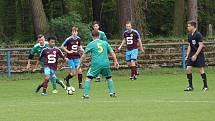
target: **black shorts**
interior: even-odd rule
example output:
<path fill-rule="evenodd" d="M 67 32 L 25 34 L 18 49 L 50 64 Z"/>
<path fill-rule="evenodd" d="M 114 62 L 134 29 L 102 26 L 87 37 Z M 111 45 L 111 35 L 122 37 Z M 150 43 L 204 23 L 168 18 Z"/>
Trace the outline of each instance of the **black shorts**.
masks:
<path fill-rule="evenodd" d="M 205 60 L 204 53 L 199 53 L 199 55 L 197 57 L 196 61 L 192 61 L 192 55 L 194 54 L 190 54 L 188 59 L 187 62 L 187 66 L 200 67 L 204 67 L 205 65 Z"/>

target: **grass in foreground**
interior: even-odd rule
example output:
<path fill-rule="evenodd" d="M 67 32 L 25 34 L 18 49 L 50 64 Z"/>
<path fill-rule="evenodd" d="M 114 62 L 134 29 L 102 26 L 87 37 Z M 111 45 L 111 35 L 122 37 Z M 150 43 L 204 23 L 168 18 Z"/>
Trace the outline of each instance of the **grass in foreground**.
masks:
<path fill-rule="evenodd" d="M 215 90 L 214 92 L 215 84 L 214 79 L 215 75 L 214 68 L 207 68 L 206 70 L 208 74 L 209 86 L 210 90 L 208 92 L 204 92 L 201 90 L 202 86 L 202 82 L 200 76 L 195 69 L 194 75 L 194 86 L 195 90 L 192 92 L 184 92 L 183 90 L 187 84 L 184 70 L 175 68 L 171 68 L 169 69 L 166 68 L 162 69 L 152 69 L 140 70 L 140 75 L 136 81 L 130 81 L 128 78 L 129 74 L 129 70 L 123 70 L 113 71 L 113 76 L 118 96 L 117 98 L 110 98 L 107 92 L 107 86 L 105 80 L 99 83 L 91 82 L 91 96 L 89 100 L 82 100 L 83 90 L 77 89 L 77 78 L 75 77 L 72 82 L 76 88 L 76 93 L 73 95 L 67 95 L 65 91 L 58 86 L 59 94 L 52 94 L 51 91 L 52 88 L 49 82 L 48 96 L 44 97 L 39 94 L 34 93 L 36 86 L 42 81 L 44 76 L 39 73 L 32 74 L 32 73 L 19 74 L 13 75 L 12 81 L 6 81 L 5 77 L 0 76 L 0 121 L 79 121 L 214 121 L 215 117 Z M 61 79 L 67 74 L 64 71 L 57 74 Z"/>

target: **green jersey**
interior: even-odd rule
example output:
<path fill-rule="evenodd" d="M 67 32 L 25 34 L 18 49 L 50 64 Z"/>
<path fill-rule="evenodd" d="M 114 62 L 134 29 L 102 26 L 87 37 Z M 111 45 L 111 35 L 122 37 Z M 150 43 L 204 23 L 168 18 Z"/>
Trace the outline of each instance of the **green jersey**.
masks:
<path fill-rule="evenodd" d="M 104 41 L 108 41 L 108 40 L 104 32 L 103 31 L 99 31 L 99 39 Z M 93 41 L 92 37 L 91 40 L 92 41 Z"/>
<path fill-rule="evenodd" d="M 39 43 L 35 44 L 31 51 L 32 56 L 33 55 L 37 54 L 40 55 L 40 54 L 43 49 L 48 47 L 48 42 L 46 42 L 45 41 L 44 46 L 41 46 Z"/>
<path fill-rule="evenodd" d="M 100 39 L 96 39 L 98 40 L 93 40 L 93 41 L 89 43 L 85 49 L 85 53 L 84 51 L 85 54 L 91 53 L 91 67 L 110 67 L 109 56 L 109 52 L 113 51 L 111 47 L 108 43 L 109 42 L 104 41 Z"/>
<path fill-rule="evenodd" d="M 35 54 L 40 55 L 43 49 L 48 47 L 48 42 L 46 42 L 45 41 L 44 46 L 41 46 L 39 43 L 35 44 L 30 53 L 29 59 L 33 59 L 33 58 Z M 43 59 L 41 59 L 40 63 L 43 67 L 43 63 L 45 59 L 44 57 Z"/>

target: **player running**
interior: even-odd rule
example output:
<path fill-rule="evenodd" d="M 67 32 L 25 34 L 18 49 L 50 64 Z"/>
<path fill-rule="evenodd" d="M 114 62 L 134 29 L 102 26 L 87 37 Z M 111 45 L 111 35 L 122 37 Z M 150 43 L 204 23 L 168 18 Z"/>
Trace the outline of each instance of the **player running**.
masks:
<path fill-rule="evenodd" d="M 78 28 L 76 27 L 72 27 L 71 29 L 71 33 L 72 35 L 66 39 L 63 43 L 61 47 L 67 54 L 67 58 L 69 59 L 67 62 L 68 65 L 70 70 L 69 74 L 63 79 L 66 81 L 66 85 L 68 90 L 71 90 L 71 87 L 69 81 L 71 78 L 77 74 L 78 74 L 78 78 L 79 88 L 80 89 L 84 88 L 82 86 L 82 69 L 80 68 L 76 68 L 79 66 L 80 62 L 80 52 L 82 52 L 84 51 L 82 46 L 81 45 L 81 39 L 78 35 Z"/>
<path fill-rule="evenodd" d="M 198 67 L 199 69 L 199 71 L 203 80 L 204 85 L 203 86 L 202 90 L 204 91 L 208 91 L 207 78 L 207 77 L 204 70 L 205 63 L 205 59 L 203 49 L 205 47 L 203 43 L 203 37 L 201 33 L 197 31 L 196 26 L 196 22 L 192 21 L 189 21 L 187 24 L 187 28 L 189 33 L 188 36 L 188 40 L 189 46 L 188 46 L 186 58 L 187 62 L 187 77 L 189 85 L 184 91 L 193 91 L 192 77 L 192 67 Z"/>
<path fill-rule="evenodd" d="M 140 49 L 143 53 L 144 51 L 142 46 L 141 37 L 140 39 L 140 35 L 137 30 L 132 29 L 132 26 L 130 21 L 126 22 L 126 29 L 127 29 L 124 33 L 124 35 L 123 33 L 124 38 L 121 44 L 118 49 L 118 51 L 120 51 L 123 45 L 126 43 L 127 48 L 126 51 L 126 61 L 129 68 L 130 66 L 131 71 L 131 75 L 130 79 L 132 80 L 136 80 L 138 72 L 137 74 L 137 70 L 136 63 L 138 56 L 138 44 L 140 47 Z"/>
<path fill-rule="evenodd" d="M 46 92 L 48 85 L 49 80 L 52 79 L 54 80 L 52 81 L 56 81 L 55 71 L 57 70 L 58 60 L 59 56 L 60 57 L 67 61 L 68 60 L 64 55 L 61 50 L 55 47 L 55 45 L 56 37 L 54 36 L 49 36 L 48 39 L 48 48 L 43 49 L 40 55 L 39 60 L 40 62 L 44 57 L 44 66 L 45 80 L 42 84 L 38 86 L 37 91 L 38 92 L 41 85 L 43 88 L 42 96 L 46 96 Z"/>
<path fill-rule="evenodd" d="M 43 49 L 48 47 L 48 42 L 45 41 L 45 39 L 44 35 L 40 34 L 37 36 L 38 43 L 36 44 L 35 44 L 30 53 L 28 59 L 27 69 L 29 69 L 31 65 L 31 63 L 30 63 L 33 58 L 35 54 L 40 55 L 42 50 L 43 50 Z M 56 87 L 56 83 L 59 84 L 64 88 L 66 88 L 65 84 L 57 78 L 56 81 L 51 80 L 51 81 L 53 88 L 53 93 L 57 93 Z M 41 72 L 43 71 L 44 67 L 44 58 L 42 59 L 39 61 L 38 61 L 36 65 L 39 63 L 41 66 L 42 67 Z M 34 73 L 36 70 L 36 68 L 34 68 L 33 71 Z"/>
<path fill-rule="evenodd" d="M 85 50 L 83 55 L 81 57 L 80 63 L 80 67 L 82 67 L 83 61 L 85 58 L 86 54 L 91 54 L 91 65 L 88 71 L 85 83 L 84 92 L 84 96 L 81 98 L 87 99 L 85 98 L 89 98 L 90 85 L 90 81 L 94 78 L 98 76 L 100 74 L 107 79 L 108 87 L 110 96 L 112 97 L 116 97 L 114 86 L 112 78 L 111 70 L 110 70 L 109 53 L 113 58 L 115 67 L 117 67 L 118 69 L 119 65 L 116 56 L 114 52 L 110 46 L 107 42 L 99 39 L 99 32 L 97 31 L 93 31 L 92 33 L 93 41 L 88 44 Z"/>

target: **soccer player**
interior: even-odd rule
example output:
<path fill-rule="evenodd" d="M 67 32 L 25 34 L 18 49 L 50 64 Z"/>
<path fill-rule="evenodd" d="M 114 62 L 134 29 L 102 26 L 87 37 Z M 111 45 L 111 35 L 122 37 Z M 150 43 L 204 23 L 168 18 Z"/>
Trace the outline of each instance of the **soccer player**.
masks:
<path fill-rule="evenodd" d="M 31 65 L 30 61 L 32 60 L 35 54 L 40 55 L 42 50 L 43 50 L 43 49 L 48 47 L 48 42 L 45 41 L 45 39 L 44 35 L 40 34 L 37 36 L 38 43 L 35 45 L 34 46 L 31 51 L 29 55 L 28 60 L 27 69 L 29 69 Z M 57 93 L 56 87 L 56 83 L 61 85 L 64 89 L 66 88 L 65 84 L 57 78 L 56 81 L 51 80 L 51 81 L 53 88 L 53 93 Z M 44 59 L 40 59 L 42 60 L 38 61 L 36 65 L 39 63 L 41 66 L 42 67 L 41 72 L 43 71 L 44 67 Z M 36 70 L 36 68 L 34 68 L 33 71 L 34 73 Z M 39 89 L 37 90 L 36 91 L 36 92 L 40 90 Z"/>
<path fill-rule="evenodd" d="M 71 90 L 70 84 L 69 81 L 72 77 L 76 75 L 77 72 L 78 76 L 79 89 L 82 89 L 82 70 L 80 67 L 78 70 L 77 66 L 78 67 L 80 63 L 80 52 L 82 52 L 84 51 L 82 46 L 81 45 L 81 39 L 78 35 L 78 28 L 76 27 L 72 27 L 71 29 L 71 33 L 72 35 L 66 39 L 63 43 L 61 47 L 67 54 L 67 58 L 70 59 L 67 61 L 68 67 L 69 65 L 70 70 L 69 74 L 63 79 L 66 81 L 67 89 L 70 90 Z"/>
<path fill-rule="evenodd" d="M 203 86 L 202 90 L 204 91 L 208 91 L 207 78 L 206 74 L 204 70 L 205 63 L 205 59 L 203 50 L 205 47 L 203 43 L 203 37 L 201 33 L 197 31 L 196 24 L 196 22 L 192 21 L 188 21 L 187 25 L 188 33 L 189 31 L 188 37 L 188 41 L 189 45 L 187 51 L 186 57 L 187 63 L 187 67 L 186 72 L 187 70 L 187 77 L 189 86 L 183 91 L 193 91 L 192 77 L 192 67 L 196 67 L 199 68 L 199 71 L 203 80 L 204 85 Z"/>
<path fill-rule="evenodd" d="M 52 79 L 55 81 L 56 81 L 55 71 L 57 70 L 58 60 L 59 56 L 60 57 L 67 61 L 68 60 L 64 55 L 60 49 L 55 47 L 55 45 L 56 37 L 54 36 L 49 36 L 48 39 L 48 48 L 43 49 L 40 55 L 39 60 L 41 61 L 44 57 L 45 61 L 44 59 L 44 65 L 45 81 L 42 83 L 43 89 L 42 95 L 45 96 L 46 96 L 46 92 L 48 85 L 49 80 Z"/>
<path fill-rule="evenodd" d="M 110 46 L 107 42 L 99 39 L 99 32 L 97 31 L 92 31 L 93 41 L 89 43 L 85 49 L 84 53 L 81 57 L 80 62 L 80 67 L 81 67 L 85 58 L 86 54 L 91 54 L 91 65 L 88 71 L 85 83 L 84 92 L 84 96 L 81 98 L 87 99 L 85 98 L 89 98 L 90 85 L 90 81 L 94 78 L 98 76 L 100 74 L 107 79 L 108 87 L 110 96 L 112 97 L 116 97 L 115 91 L 110 68 L 109 55 L 108 57 L 109 53 L 113 58 L 115 67 L 117 67 L 118 69 L 119 65 L 116 56 L 114 52 Z"/>
<path fill-rule="evenodd" d="M 132 26 L 130 21 L 127 21 L 126 24 L 126 29 L 127 29 L 124 33 L 124 38 L 121 44 L 118 49 L 118 51 L 120 51 L 123 45 L 126 43 L 127 47 L 126 52 L 126 61 L 129 68 L 130 66 L 131 72 L 131 74 L 130 79 L 132 80 L 136 80 L 138 72 L 137 74 L 137 70 L 136 63 L 138 56 L 138 44 L 140 47 L 140 49 L 143 53 L 144 51 L 142 46 L 141 37 L 140 39 L 140 35 L 137 30 L 132 29 Z"/>
<path fill-rule="evenodd" d="M 98 29 L 100 29 L 99 22 L 95 21 L 93 23 L 93 31 L 95 31 L 99 32 L 99 39 L 104 41 L 108 41 L 108 40 L 104 32 L 100 30 Z M 101 80 L 100 81 L 100 76 L 99 75 L 96 77 L 96 81 L 94 82 L 100 82 Z M 92 39 L 93 41 L 93 38 Z"/>

